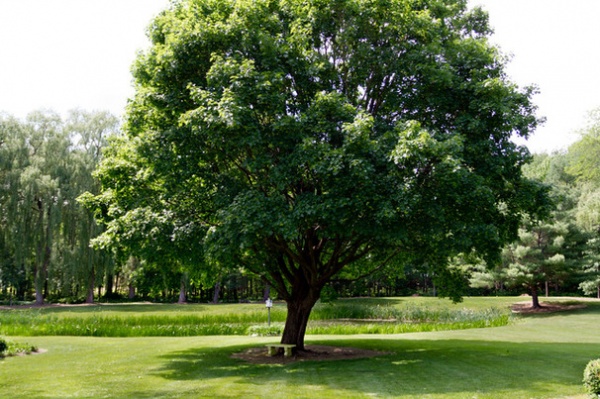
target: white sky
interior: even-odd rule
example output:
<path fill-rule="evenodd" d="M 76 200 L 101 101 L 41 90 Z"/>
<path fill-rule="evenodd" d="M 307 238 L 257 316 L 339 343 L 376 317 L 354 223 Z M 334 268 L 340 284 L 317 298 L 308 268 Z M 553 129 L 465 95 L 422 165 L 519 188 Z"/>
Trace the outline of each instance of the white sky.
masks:
<path fill-rule="evenodd" d="M 107 110 L 118 116 L 122 115 L 127 99 L 133 95 L 130 68 L 138 51 L 146 48 L 149 44 L 145 32 L 152 18 L 169 4 L 169 0 L 0 0 L 0 110 L 21 118 L 32 111 L 41 108 L 52 109 L 63 114 L 74 107 L 89 110 Z"/>
<path fill-rule="evenodd" d="M 132 94 L 130 68 L 137 51 L 148 47 L 145 31 L 152 17 L 168 5 L 169 0 L 0 0 L 0 110 L 21 118 L 31 111 L 41 108 L 53 109 L 63 114 L 70 109 L 79 107 L 88 110 L 107 110 L 118 116 L 122 114 L 127 100 Z M 506 53 L 514 55 L 507 74 L 519 85 L 537 84 L 542 92 L 533 99 L 539 107 L 539 114 L 548 120 L 527 143 L 532 152 L 547 152 L 564 149 L 579 137 L 574 132 L 585 125 L 588 111 L 600 106 L 600 22 L 600 0 L 469 0 L 470 6 L 481 5 L 490 13 L 490 21 L 495 30 L 492 40 Z"/>

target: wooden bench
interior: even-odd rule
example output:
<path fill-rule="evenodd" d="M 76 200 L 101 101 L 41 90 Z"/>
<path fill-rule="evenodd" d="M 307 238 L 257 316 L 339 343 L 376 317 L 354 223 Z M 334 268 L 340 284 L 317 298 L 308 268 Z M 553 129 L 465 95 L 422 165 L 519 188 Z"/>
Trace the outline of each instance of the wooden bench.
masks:
<path fill-rule="evenodd" d="M 292 350 L 297 346 L 294 344 L 267 344 L 269 345 L 264 345 L 267 347 L 269 356 L 273 356 L 276 355 L 279 349 L 282 348 L 284 349 L 284 356 L 287 357 L 291 357 L 292 355 Z"/>

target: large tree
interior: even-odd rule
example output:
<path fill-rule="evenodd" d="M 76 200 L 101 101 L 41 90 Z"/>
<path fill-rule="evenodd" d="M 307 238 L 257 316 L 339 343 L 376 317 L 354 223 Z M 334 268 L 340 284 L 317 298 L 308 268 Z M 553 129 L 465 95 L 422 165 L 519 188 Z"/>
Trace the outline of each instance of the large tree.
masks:
<path fill-rule="evenodd" d="M 503 254 L 503 274 L 507 284 L 513 286 L 523 286 L 532 297 L 532 308 L 541 308 L 539 300 L 539 291 L 550 281 L 559 277 L 565 271 L 565 256 L 562 252 L 566 236 L 570 230 L 568 224 L 563 222 L 545 223 L 539 222 L 535 223 L 527 223 L 520 232 L 518 241 L 505 247 Z"/>
<path fill-rule="evenodd" d="M 100 158 L 100 151 L 106 136 L 116 130 L 119 121 L 108 113 L 96 112 L 72 111 L 65 122 L 56 113 L 45 111 L 32 112 L 24 121 L 0 114 L 0 223 L 0 282 L 4 289 L 10 286 L 17 287 L 18 295 L 23 298 L 28 284 L 28 274 L 33 275 L 37 303 L 42 304 L 46 293 L 54 290 L 64 296 L 75 297 L 79 286 L 85 286 L 93 275 L 93 270 L 110 259 L 109 254 L 90 251 L 90 239 L 99 233 L 99 229 L 90 212 L 75 201 L 83 191 L 96 191 L 98 184 L 91 175 Z M 93 277 L 90 283 L 94 288 Z"/>
<path fill-rule="evenodd" d="M 288 313 L 282 340 L 304 350 L 304 336 L 310 313 L 326 283 L 349 265 L 360 267 L 364 275 L 391 262 L 435 265 L 435 276 L 457 280 L 444 266 L 449 255 L 477 252 L 489 258 L 498 258 L 501 245 L 515 238 L 523 214 L 537 211 L 545 190 L 522 176 L 520 168 L 529 158 L 528 151 L 510 141 L 513 135 L 527 137 L 538 124 L 530 98 L 533 88 L 520 89 L 505 76 L 505 59 L 489 42 L 488 15 L 479 9 L 468 11 L 465 0 L 239 0 L 176 0 L 148 28 L 152 46 L 138 57 L 133 69 L 136 93 L 128 108 L 124 140 L 97 172 L 103 186 L 103 194 L 87 202 L 101 210 L 114 228 L 103 238 L 116 243 L 135 230 L 127 226 L 152 225 L 149 219 L 164 220 L 173 240 L 202 247 L 203 265 L 240 266 L 260 276 L 287 304 Z"/>

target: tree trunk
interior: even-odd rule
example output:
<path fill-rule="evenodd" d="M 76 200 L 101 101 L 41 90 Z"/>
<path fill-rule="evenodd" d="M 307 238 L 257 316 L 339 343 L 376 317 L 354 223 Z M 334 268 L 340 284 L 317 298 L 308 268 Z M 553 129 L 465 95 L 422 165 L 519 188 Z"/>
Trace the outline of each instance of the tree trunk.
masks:
<path fill-rule="evenodd" d="M 85 302 L 88 304 L 93 304 L 94 302 L 94 288 L 93 286 L 90 288 L 88 288 L 88 292 L 87 293 Z"/>
<path fill-rule="evenodd" d="M 320 297 L 322 286 L 311 286 L 303 279 L 297 280 L 292 289 L 291 297 L 286 300 L 287 306 L 287 315 L 284 329 L 281 341 L 282 344 L 292 344 L 296 345 L 295 351 L 301 351 L 305 350 L 304 340 L 307 326 L 312 309 Z"/>
<path fill-rule="evenodd" d="M 186 291 L 185 276 L 186 275 L 182 276 L 180 283 L 180 289 L 178 303 L 181 304 L 182 304 L 187 302 L 186 297 Z"/>
<path fill-rule="evenodd" d="M 318 298 L 316 299 L 305 298 L 298 300 L 287 302 L 287 315 L 284 330 L 281 341 L 282 344 L 296 344 L 296 350 L 305 350 L 304 339 L 308 322 L 312 309 Z"/>
<path fill-rule="evenodd" d="M 216 282 L 214 288 L 214 292 L 212 304 L 217 304 L 219 299 L 220 287 L 220 283 L 218 282 Z"/>
<path fill-rule="evenodd" d="M 118 293 L 120 291 L 119 288 L 120 282 L 121 284 L 120 278 L 120 274 L 118 271 L 115 275 L 113 291 Z"/>
<path fill-rule="evenodd" d="M 44 209 L 42 201 L 38 199 L 37 203 L 39 215 L 38 222 L 38 226 L 43 233 L 37 245 L 37 249 L 38 255 L 36 259 L 36 263 L 35 272 L 35 285 L 36 305 L 44 305 L 44 295 L 43 291 L 46 286 L 48 271 L 51 255 L 51 248 L 50 244 L 51 234 L 51 204 L 49 207 L 48 205 L 47 222 L 44 232 Z"/>
<path fill-rule="evenodd" d="M 135 296 L 135 287 L 133 283 L 134 282 L 129 282 L 128 289 L 128 297 L 129 299 L 133 299 Z"/>
<path fill-rule="evenodd" d="M 541 307 L 539 300 L 538 294 L 537 287 L 535 287 L 531 289 L 532 304 L 532 308 L 536 309 L 540 309 Z"/>
<path fill-rule="evenodd" d="M 113 293 L 113 290 L 114 276 L 112 273 L 108 272 L 106 274 L 106 279 L 105 284 L 106 282 L 105 288 L 105 292 L 104 296 L 108 298 L 112 297 Z"/>
<path fill-rule="evenodd" d="M 36 286 L 35 297 L 36 297 L 35 304 L 38 305 L 42 305 L 44 304 L 44 300 L 43 291 L 41 287 L 39 287 L 39 282 L 36 282 Z M 40 277 L 36 278 L 39 279 L 40 279 Z"/>
<path fill-rule="evenodd" d="M 95 303 L 94 302 L 94 297 L 95 277 L 95 269 L 92 267 L 89 280 L 88 282 L 88 286 L 86 299 L 86 303 L 91 304 Z"/>
<path fill-rule="evenodd" d="M 47 281 L 49 262 L 50 264 L 51 250 L 50 245 L 45 245 L 44 250 L 42 263 L 40 267 L 36 267 L 36 305 L 44 305 L 44 291 L 48 291 Z"/>
<path fill-rule="evenodd" d="M 128 284 L 128 298 L 132 300 L 135 296 L 135 285 L 133 279 L 134 272 L 138 269 L 139 265 L 139 261 L 137 257 L 130 256 L 127 262 L 128 265 L 130 270 L 128 274 L 129 283 Z"/>
<path fill-rule="evenodd" d="M 547 281 L 545 281 L 545 297 L 548 298 L 549 296 L 549 282 Z"/>

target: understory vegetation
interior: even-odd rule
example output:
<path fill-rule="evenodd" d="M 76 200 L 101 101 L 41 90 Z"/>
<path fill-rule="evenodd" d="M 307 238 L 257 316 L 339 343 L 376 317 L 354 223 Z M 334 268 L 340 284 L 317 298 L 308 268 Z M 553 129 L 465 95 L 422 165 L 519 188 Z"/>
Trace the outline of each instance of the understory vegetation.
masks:
<path fill-rule="evenodd" d="M 30 354 L 38 351 L 38 347 L 22 342 L 15 342 L 11 340 L 0 338 L 0 358 L 8 356 L 16 356 L 22 354 Z"/>

